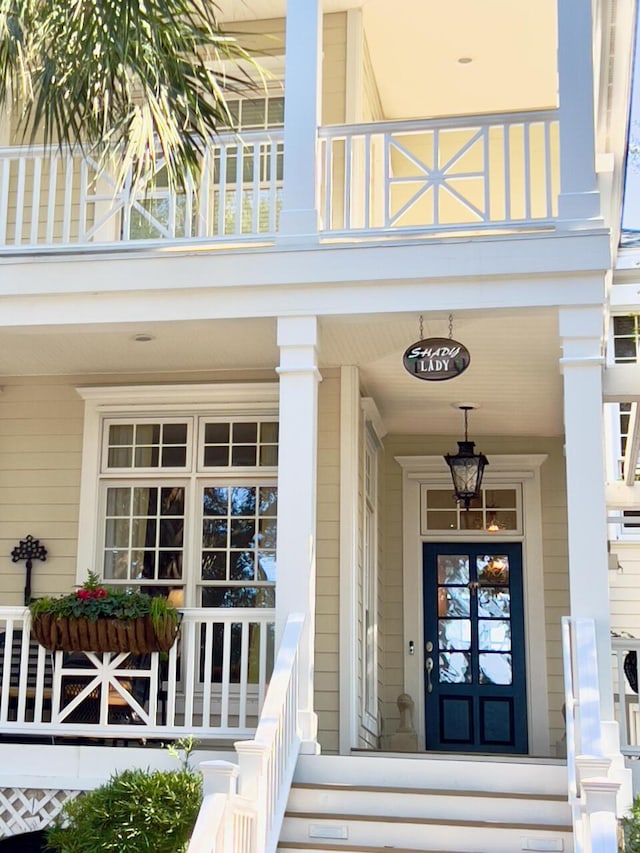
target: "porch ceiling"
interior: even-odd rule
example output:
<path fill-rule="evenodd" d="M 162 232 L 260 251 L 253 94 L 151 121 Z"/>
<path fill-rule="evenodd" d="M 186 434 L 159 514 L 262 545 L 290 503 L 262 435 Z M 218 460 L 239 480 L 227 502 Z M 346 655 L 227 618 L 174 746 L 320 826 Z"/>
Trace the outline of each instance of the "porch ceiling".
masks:
<path fill-rule="evenodd" d="M 393 4 L 387 0 L 322 0 L 324 13 L 362 7 L 366 40 L 385 119 L 389 119 L 550 108 L 556 106 L 556 0 L 539 0 L 535 3 L 515 3 L 502 0 L 452 0 L 442 3 L 408 0 Z M 230 30 L 232 22 L 284 17 L 287 0 L 218 0 L 222 18 Z"/>
<path fill-rule="evenodd" d="M 458 434 L 462 423 L 460 414 L 452 408 L 453 403 L 471 401 L 481 406 L 471 420 L 471 435 L 557 435 L 562 433 L 562 388 L 558 362 L 560 351 L 555 310 L 529 310 L 525 313 L 512 311 L 470 312 L 454 316 L 453 336 L 471 351 L 471 365 L 462 376 L 447 382 L 425 382 L 411 377 L 402 366 L 403 351 L 419 338 L 417 315 L 408 314 L 323 317 L 320 328 L 320 369 L 346 364 L 359 366 L 365 393 L 375 399 L 389 433 Z M 0 329 L 0 387 L 4 376 L 42 375 L 71 376 L 80 383 L 143 381 L 215 380 L 219 371 L 233 372 L 233 378 L 274 378 L 279 358 L 274 319 L 266 319 L 78 326 Z M 424 337 L 448 336 L 447 314 L 425 315 Z M 154 336 L 148 343 L 137 343 L 133 338 L 141 332 Z"/>

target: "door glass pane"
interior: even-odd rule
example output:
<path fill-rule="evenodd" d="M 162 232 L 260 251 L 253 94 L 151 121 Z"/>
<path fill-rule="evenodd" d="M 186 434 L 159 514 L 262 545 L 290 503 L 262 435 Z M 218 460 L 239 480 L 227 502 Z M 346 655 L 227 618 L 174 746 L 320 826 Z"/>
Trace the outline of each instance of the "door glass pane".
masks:
<path fill-rule="evenodd" d="M 438 588 L 438 617 L 468 617 L 470 614 L 470 593 L 468 587 L 457 587 L 447 586 Z"/>
<path fill-rule="evenodd" d="M 505 588 L 480 587 L 477 594 L 478 608 L 478 616 L 483 617 L 508 617 L 510 614 L 510 592 Z"/>
<path fill-rule="evenodd" d="M 479 655 L 480 683 L 485 684 L 508 685 L 512 684 L 512 665 L 511 654 L 497 654 L 485 653 Z"/>
<path fill-rule="evenodd" d="M 511 625 L 509 620 L 494 620 L 478 619 L 478 635 L 479 649 L 482 651 L 507 651 L 511 649 Z"/>
<path fill-rule="evenodd" d="M 471 622 L 467 619 L 438 619 L 439 645 L 439 649 L 469 649 L 471 642 Z"/>
<path fill-rule="evenodd" d="M 439 654 L 439 681 L 449 683 L 471 683 L 471 674 L 470 657 L 468 654 L 460 652 L 444 652 Z"/>
<path fill-rule="evenodd" d="M 437 555 L 438 584 L 467 584 L 469 581 L 469 559 L 468 555 Z"/>
<path fill-rule="evenodd" d="M 509 581 L 509 561 L 508 556 L 497 554 L 477 556 L 477 579 L 482 584 L 486 583 L 496 585 L 508 585 Z"/>

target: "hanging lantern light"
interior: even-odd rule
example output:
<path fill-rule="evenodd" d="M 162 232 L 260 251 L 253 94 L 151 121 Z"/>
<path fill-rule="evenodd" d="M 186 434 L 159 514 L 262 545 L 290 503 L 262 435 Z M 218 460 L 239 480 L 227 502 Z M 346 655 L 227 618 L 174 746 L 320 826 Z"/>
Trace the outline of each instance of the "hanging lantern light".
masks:
<path fill-rule="evenodd" d="M 484 469 L 489 464 L 487 458 L 481 453 L 474 453 L 475 443 L 468 440 L 468 412 L 476 406 L 462 404 L 457 407 L 464 412 L 464 428 L 465 436 L 464 441 L 458 441 L 458 453 L 454 455 L 446 454 L 444 458 L 448 465 L 451 473 L 456 500 L 464 505 L 465 510 L 469 509 L 472 500 L 479 497 Z"/>

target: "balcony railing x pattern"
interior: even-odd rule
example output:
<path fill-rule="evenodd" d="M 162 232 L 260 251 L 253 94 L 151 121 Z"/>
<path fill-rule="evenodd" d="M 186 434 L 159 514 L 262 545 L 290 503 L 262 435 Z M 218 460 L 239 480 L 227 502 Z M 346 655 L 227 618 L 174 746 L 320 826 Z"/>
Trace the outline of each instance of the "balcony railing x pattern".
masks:
<path fill-rule="evenodd" d="M 486 116 L 322 127 L 318 139 L 318 206 L 321 214 L 320 233 L 324 239 L 507 231 L 545 227 L 553 224 L 559 187 L 558 120 L 554 111 Z M 99 171 L 91 157 L 47 151 L 38 146 L 0 148 L 0 251 L 16 252 L 34 248 L 137 245 L 202 240 L 221 243 L 272 242 L 277 236 L 285 176 L 283 130 L 277 129 L 218 136 L 203 156 L 199 185 L 189 185 L 184 193 L 172 194 L 167 187 L 162 160 L 158 161 L 156 174 L 141 186 L 118 189 L 113 175 L 118 169 Z"/>
<path fill-rule="evenodd" d="M 148 655 L 47 652 L 30 637 L 28 609 L 4 606 L 0 611 L 0 734 L 34 734 L 126 738 L 179 737 L 188 731 L 196 734 L 199 739 L 249 737 L 256 728 L 274 661 L 274 611 L 265 609 L 184 609 L 179 639 L 166 656 L 157 652 Z"/>

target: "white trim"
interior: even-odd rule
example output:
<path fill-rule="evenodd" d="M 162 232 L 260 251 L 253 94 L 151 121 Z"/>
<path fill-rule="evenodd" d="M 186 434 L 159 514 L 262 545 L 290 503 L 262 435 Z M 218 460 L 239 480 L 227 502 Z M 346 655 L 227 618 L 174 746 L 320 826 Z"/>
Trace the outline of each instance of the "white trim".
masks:
<path fill-rule="evenodd" d="M 361 407 L 366 419 L 370 424 L 379 442 L 381 442 L 388 431 L 377 406 L 374 399 L 370 397 L 363 397 L 361 400 Z"/>
<path fill-rule="evenodd" d="M 540 627 L 545 625 L 540 467 L 547 458 L 546 454 L 499 455 L 491 454 L 492 471 L 485 471 L 485 482 L 499 481 L 521 485 L 523 494 L 523 515 L 525 535 L 509 537 L 511 541 L 521 541 L 523 550 L 523 582 L 529 740 L 529 754 L 543 756 L 550 753 L 549 730 L 546 643 Z M 427 540 L 448 541 L 446 536 L 424 537 L 420 535 L 420 492 L 422 485 L 442 482 L 446 472 L 446 464 L 442 456 L 396 456 L 396 460 L 403 469 L 403 545 L 404 689 L 413 697 L 415 704 L 415 724 L 418 735 L 419 749 L 424 750 L 425 744 L 423 672 L 424 668 L 423 640 L 424 632 L 422 605 L 422 543 Z M 469 530 L 469 540 L 480 541 L 484 538 Z M 416 651 L 412 656 L 407 652 L 411 641 Z M 496 536 L 488 533 L 486 539 Z M 459 534 L 454 541 L 460 541 Z"/>
<path fill-rule="evenodd" d="M 358 694 L 357 685 L 358 669 L 357 646 L 358 606 L 358 534 L 359 430 L 360 419 L 359 372 L 357 367 L 342 366 L 340 372 L 340 538 L 339 547 L 340 551 L 339 660 L 339 710 L 339 754 L 347 754 L 358 745 Z"/>
<path fill-rule="evenodd" d="M 143 385 L 137 386 L 77 386 L 76 391 L 84 400 L 105 409 L 110 405 L 115 405 L 119 410 L 133 403 L 139 412 L 143 406 L 172 406 L 177 409 L 189 405 L 220 405 L 226 408 L 236 403 L 272 403 L 277 408 L 279 389 L 278 383 L 240 383 Z"/>

